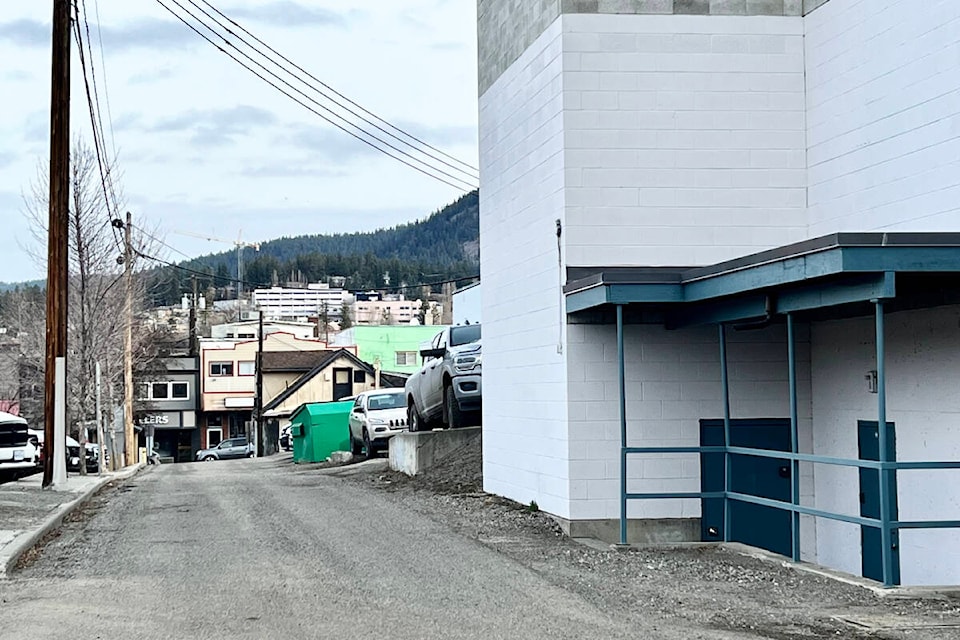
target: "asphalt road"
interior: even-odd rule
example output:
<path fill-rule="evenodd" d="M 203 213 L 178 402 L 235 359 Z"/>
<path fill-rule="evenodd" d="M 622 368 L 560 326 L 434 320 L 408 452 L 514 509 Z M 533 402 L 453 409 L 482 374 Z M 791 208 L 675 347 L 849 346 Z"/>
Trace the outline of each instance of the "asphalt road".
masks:
<path fill-rule="evenodd" d="M 1 637 L 34 638 L 417 638 L 578 638 L 636 638 L 639 630 L 569 591 L 549 583 L 522 564 L 397 503 L 386 493 L 334 477 L 298 473 L 266 459 L 152 467 L 120 488 L 102 495 L 28 566 L 0 584 Z"/>

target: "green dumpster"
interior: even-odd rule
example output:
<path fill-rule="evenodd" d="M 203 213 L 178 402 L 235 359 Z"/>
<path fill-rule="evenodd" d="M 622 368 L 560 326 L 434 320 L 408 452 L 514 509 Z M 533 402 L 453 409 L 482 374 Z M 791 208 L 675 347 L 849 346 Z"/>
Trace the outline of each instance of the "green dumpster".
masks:
<path fill-rule="evenodd" d="M 291 417 L 291 435 L 293 443 L 293 459 L 295 463 L 308 462 L 323 462 L 333 451 L 349 451 L 349 416 L 354 401 L 331 402 L 307 403 L 297 408 Z"/>

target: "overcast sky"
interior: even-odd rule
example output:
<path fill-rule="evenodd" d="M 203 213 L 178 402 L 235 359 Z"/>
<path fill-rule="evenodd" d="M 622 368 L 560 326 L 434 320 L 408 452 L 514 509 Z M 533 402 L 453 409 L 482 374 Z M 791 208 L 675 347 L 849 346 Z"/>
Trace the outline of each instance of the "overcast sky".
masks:
<path fill-rule="evenodd" d="M 176 232 L 258 241 L 293 235 L 368 230 L 421 219 L 464 193 L 386 157 L 330 125 L 255 77 L 168 14 L 156 0 L 84 0 L 90 16 L 103 116 L 107 120 L 107 147 L 117 151 L 127 209 L 144 225 L 160 225 L 167 243 L 190 256 L 230 249 L 230 245 L 193 238 Z M 476 0 L 209 0 L 214 6 L 341 94 L 462 161 L 477 165 Z M 7 240 L 0 258 L 0 281 L 12 282 L 45 277 L 45 265 L 34 263 L 21 247 L 32 243 L 22 197 L 49 156 L 50 0 L 5 1 L 0 24 L 0 160 L 0 215 Z M 72 135 L 93 144 L 76 44 L 73 46 Z M 100 66 L 96 14 L 102 35 L 104 68 Z M 184 259 L 181 254 L 167 250 L 170 260 Z"/>

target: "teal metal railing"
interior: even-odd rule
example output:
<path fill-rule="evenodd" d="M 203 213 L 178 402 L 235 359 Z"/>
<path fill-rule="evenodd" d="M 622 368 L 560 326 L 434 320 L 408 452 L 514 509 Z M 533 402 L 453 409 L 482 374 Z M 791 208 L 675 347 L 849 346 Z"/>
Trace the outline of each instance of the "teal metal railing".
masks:
<path fill-rule="evenodd" d="M 791 548 L 793 561 L 800 561 L 800 515 L 813 516 L 880 529 L 884 586 L 894 586 L 894 555 L 892 549 L 893 533 L 901 529 L 923 529 L 960 528 L 960 520 L 939 520 L 905 521 L 891 519 L 888 491 L 890 475 L 902 470 L 935 470 L 960 469 L 960 461 L 937 461 L 901 462 L 889 459 L 886 429 L 878 428 L 880 461 L 843 458 L 800 453 L 798 443 L 796 362 L 794 320 L 792 314 L 787 314 L 788 354 L 790 402 L 791 452 L 732 446 L 730 436 L 731 423 L 725 325 L 719 325 L 722 394 L 724 418 L 724 446 L 629 447 L 627 441 L 627 427 L 625 386 L 623 305 L 616 306 L 619 376 L 621 448 L 620 462 L 621 488 L 620 513 L 620 545 L 627 545 L 627 506 L 629 500 L 722 498 L 724 502 L 724 541 L 730 541 L 730 505 L 733 500 L 789 511 L 791 515 Z M 800 462 L 879 470 L 880 478 L 880 518 L 873 518 L 842 514 L 800 504 L 799 467 Z M 634 454 L 724 454 L 724 491 L 630 493 L 627 484 L 627 470 L 628 456 Z M 791 503 L 731 491 L 731 458 L 734 454 L 790 460 L 791 466 Z M 873 300 L 875 305 L 878 412 L 878 425 L 886 425 L 886 376 L 883 301 Z"/>

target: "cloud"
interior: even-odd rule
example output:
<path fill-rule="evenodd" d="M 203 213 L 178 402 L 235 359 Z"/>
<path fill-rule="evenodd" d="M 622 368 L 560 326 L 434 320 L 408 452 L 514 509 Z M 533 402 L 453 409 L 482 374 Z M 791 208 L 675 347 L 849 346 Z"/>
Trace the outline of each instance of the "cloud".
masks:
<path fill-rule="evenodd" d="M 440 126 L 408 121 L 393 123 L 398 127 L 435 147 L 442 149 L 447 146 L 466 145 L 477 145 L 478 131 L 475 126 L 466 126 L 448 125 Z"/>
<path fill-rule="evenodd" d="M 236 136 L 248 133 L 250 129 L 273 125 L 277 122 L 277 117 L 270 111 L 246 105 L 242 105 L 228 109 L 192 110 L 161 120 L 155 124 L 147 127 L 148 131 L 159 133 L 177 133 L 182 132 L 191 134 L 190 143 L 200 146 L 221 146 L 234 143 Z"/>
<path fill-rule="evenodd" d="M 346 133 L 331 126 L 298 124 L 288 127 L 285 133 L 278 136 L 277 142 L 310 152 L 322 158 L 339 162 L 347 162 L 362 157 L 367 157 L 377 154 L 376 150 Z"/>
<path fill-rule="evenodd" d="M 47 24 L 37 21 L 25 19 L 21 19 L 10 22 L 0 23 L 0 41 L 7 41 L 20 46 L 29 47 L 41 47 L 49 48 L 51 37 L 51 27 Z"/>
<path fill-rule="evenodd" d="M 428 45 L 430 49 L 438 51 L 458 51 L 463 50 L 466 48 L 464 44 L 460 42 L 450 41 L 444 42 L 435 42 Z"/>
<path fill-rule="evenodd" d="M 195 45 L 201 41 L 198 36 L 179 21 L 155 19 L 143 19 L 120 26 L 99 25 L 99 29 L 104 49 L 107 54 L 127 51 L 138 48 L 155 49 L 169 49 Z M 22 19 L 6 23 L 0 23 L 0 41 L 7 41 L 23 47 L 41 47 L 45 49 L 50 47 L 51 29 L 49 24 L 34 20 Z M 97 42 L 97 23 L 90 23 L 92 41 Z"/>
<path fill-rule="evenodd" d="M 296 27 L 308 25 L 319 25 L 343 27 L 347 25 L 348 19 L 344 14 L 322 8 L 306 7 L 288 0 L 283 0 L 251 7 L 237 7 L 223 12 L 234 19 L 245 18 L 277 26 L 290 27 Z"/>
<path fill-rule="evenodd" d="M 302 159 L 289 159 L 273 161 L 256 165 L 249 165 L 243 168 L 238 172 L 240 176 L 254 178 L 316 178 L 343 177 L 349 174 L 338 166 L 321 166 L 316 164 L 312 158 Z"/>
<path fill-rule="evenodd" d="M 0 168 L 8 166 L 14 163 L 18 156 L 12 152 L 4 151 L 0 151 Z"/>
<path fill-rule="evenodd" d="M 35 76 L 31 73 L 25 70 L 12 70 L 5 72 L 0 76 L 4 81 L 17 82 L 23 82 L 32 80 Z"/>
<path fill-rule="evenodd" d="M 174 77 L 175 73 L 171 68 L 163 68 L 150 71 L 141 71 L 129 77 L 128 82 L 130 84 L 140 84 L 149 83 Z"/>

